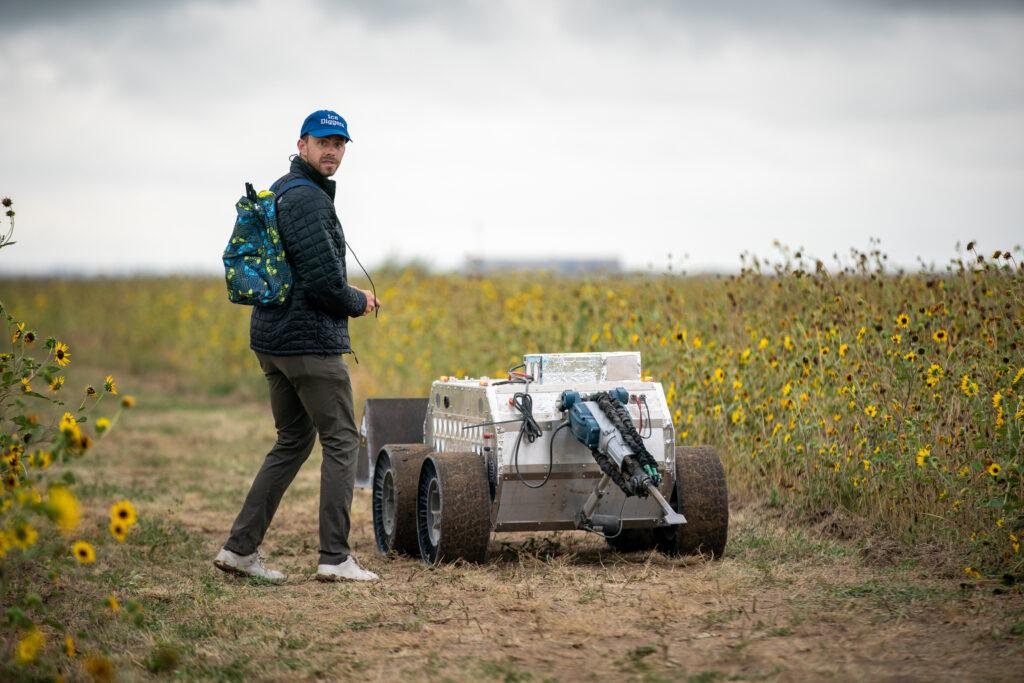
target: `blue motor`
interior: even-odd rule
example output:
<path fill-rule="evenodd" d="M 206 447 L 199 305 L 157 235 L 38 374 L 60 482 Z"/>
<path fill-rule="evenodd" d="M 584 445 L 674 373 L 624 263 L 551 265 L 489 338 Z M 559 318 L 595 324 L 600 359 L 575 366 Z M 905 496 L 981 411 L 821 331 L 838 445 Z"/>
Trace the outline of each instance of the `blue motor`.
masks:
<path fill-rule="evenodd" d="M 579 442 L 591 449 L 597 449 L 600 445 L 601 430 L 598 422 L 585 402 L 595 398 L 572 390 L 566 390 L 560 396 L 558 406 L 560 411 L 567 411 L 571 430 L 573 434 Z M 624 405 L 628 404 L 629 392 L 621 386 L 608 392 L 613 398 Z"/>

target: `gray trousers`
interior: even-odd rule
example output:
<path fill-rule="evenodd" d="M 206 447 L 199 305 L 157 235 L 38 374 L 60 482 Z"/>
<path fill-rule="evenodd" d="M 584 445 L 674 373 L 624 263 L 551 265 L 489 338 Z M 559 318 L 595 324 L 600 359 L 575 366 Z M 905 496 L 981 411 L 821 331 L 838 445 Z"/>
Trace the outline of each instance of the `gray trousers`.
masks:
<path fill-rule="evenodd" d="M 264 460 L 233 525 L 225 548 L 240 555 L 252 554 L 262 542 L 284 492 L 310 454 L 315 438 L 319 434 L 323 452 L 321 472 L 319 518 L 320 564 L 338 564 L 349 556 L 348 534 L 359 436 L 355 423 L 351 383 L 347 366 L 340 355 L 275 356 L 256 353 L 269 384 L 271 406 L 277 431 L 277 441 Z"/>

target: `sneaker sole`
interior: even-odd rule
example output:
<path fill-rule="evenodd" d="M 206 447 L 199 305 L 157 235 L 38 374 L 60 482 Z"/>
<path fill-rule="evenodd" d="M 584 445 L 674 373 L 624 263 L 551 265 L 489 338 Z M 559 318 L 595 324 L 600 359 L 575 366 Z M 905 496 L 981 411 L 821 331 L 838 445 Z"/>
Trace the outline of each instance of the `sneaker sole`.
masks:
<path fill-rule="evenodd" d="M 315 577 L 317 581 L 330 583 L 346 581 L 353 582 L 367 582 L 380 581 L 379 577 L 374 579 L 359 579 L 329 575 L 320 574 L 318 573 Z"/>
<path fill-rule="evenodd" d="M 274 584 L 280 584 L 285 582 L 286 578 L 275 580 L 257 576 L 246 572 L 224 562 L 215 560 L 213 564 L 217 568 L 226 573 L 243 578 L 254 578 Z"/>

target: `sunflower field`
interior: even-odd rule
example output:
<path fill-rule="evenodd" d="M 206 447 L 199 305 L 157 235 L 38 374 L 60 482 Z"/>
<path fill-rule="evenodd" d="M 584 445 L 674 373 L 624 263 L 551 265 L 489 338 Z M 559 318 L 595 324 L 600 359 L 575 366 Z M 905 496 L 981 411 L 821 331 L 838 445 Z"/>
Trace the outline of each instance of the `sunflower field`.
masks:
<path fill-rule="evenodd" d="M 741 255 L 741 272 L 728 276 L 688 276 L 682 273 L 597 275 L 577 278 L 541 273 L 476 276 L 430 273 L 416 267 L 390 267 L 373 274 L 383 306 L 378 318 L 352 320 L 350 328 L 358 363 L 350 360 L 358 396 L 420 396 L 438 375 L 501 376 L 526 353 L 632 349 L 642 352 L 644 372 L 664 384 L 681 444 L 711 443 L 724 453 L 731 490 L 810 517 L 838 512 L 860 524 L 856 532 L 889 539 L 905 548 L 936 553 L 969 576 L 1022 572 L 1020 538 L 1024 530 L 1024 444 L 1024 274 L 1020 248 L 982 252 L 971 242 L 945 264 L 907 273 L 886 267 L 887 257 L 876 246 L 827 263 L 781 246 L 777 258 Z M 248 309 L 227 303 L 223 282 L 217 278 L 143 277 L 121 279 L 0 281 L 0 295 L 17 320 L 32 319 L 40 327 L 65 330 L 79 359 L 91 368 L 114 358 L 123 373 L 160 376 L 171 390 L 195 390 L 222 394 L 262 392 L 264 382 L 248 345 Z"/>

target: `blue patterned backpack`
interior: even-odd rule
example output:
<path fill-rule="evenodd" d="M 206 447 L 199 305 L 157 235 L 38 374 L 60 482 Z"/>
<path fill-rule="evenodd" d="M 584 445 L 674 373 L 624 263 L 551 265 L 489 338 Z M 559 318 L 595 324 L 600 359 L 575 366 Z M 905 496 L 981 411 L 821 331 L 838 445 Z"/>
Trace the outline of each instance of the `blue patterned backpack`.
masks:
<path fill-rule="evenodd" d="M 292 276 L 277 226 L 277 199 L 290 189 L 302 185 L 315 186 L 310 180 L 298 179 L 286 183 L 275 192 L 266 190 L 257 193 L 249 182 L 245 184 L 246 194 L 236 202 L 237 217 L 231 237 L 223 255 L 228 296 L 231 302 L 246 305 L 278 306 L 286 303 L 292 284 Z"/>

